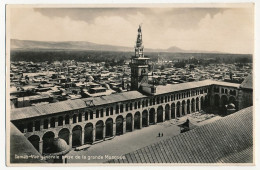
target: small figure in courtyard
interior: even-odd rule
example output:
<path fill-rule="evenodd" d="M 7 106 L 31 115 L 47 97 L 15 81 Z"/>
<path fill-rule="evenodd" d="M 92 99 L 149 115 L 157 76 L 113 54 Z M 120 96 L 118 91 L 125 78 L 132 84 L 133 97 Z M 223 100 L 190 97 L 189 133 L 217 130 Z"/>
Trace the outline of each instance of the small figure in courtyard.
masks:
<path fill-rule="evenodd" d="M 159 132 L 158 137 L 160 137 L 160 133 Z"/>
<path fill-rule="evenodd" d="M 161 137 L 163 137 L 163 133 L 162 132 Z"/>

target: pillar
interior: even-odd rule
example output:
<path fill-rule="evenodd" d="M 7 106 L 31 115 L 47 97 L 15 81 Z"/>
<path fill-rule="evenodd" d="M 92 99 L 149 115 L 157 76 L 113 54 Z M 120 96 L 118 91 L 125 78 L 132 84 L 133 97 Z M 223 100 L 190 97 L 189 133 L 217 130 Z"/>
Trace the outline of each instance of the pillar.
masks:
<path fill-rule="evenodd" d="M 155 121 L 154 121 L 156 125 L 157 123 L 157 110 L 156 108 L 155 112 L 154 116 L 155 114 L 154 118 L 155 116 Z"/>
<path fill-rule="evenodd" d="M 43 129 L 43 121 L 45 120 L 40 120 L 40 131 L 44 130 Z"/>
<path fill-rule="evenodd" d="M 192 112 L 191 107 L 191 101 L 189 104 L 189 108 L 190 114 Z"/>
<path fill-rule="evenodd" d="M 96 129 L 97 128 L 93 127 L 92 134 L 92 139 L 94 143 L 96 139 Z"/>
<path fill-rule="evenodd" d="M 123 134 L 127 133 L 126 132 L 126 120 L 127 119 L 123 118 Z"/>
<path fill-rule="evenodd" d="M 84 145 L 84 140 L 85 130 L 83 128 L 81 136 L 81 145 Z"/>
<path fill-rule="evenodd" d="M 142 129 L 142 114 L 140 112 L 140 129 Z"/>
<path fill-rule="evenodd" d="M 201 99 L 199 97 L 199 99 L 198 103 L 199 101 L 198 105 L 199 109 L 198 107 L 199 112 L 201 109 Z"/>
<path fill-rule="evenodd" d="M 35 121 L 32 121 L 32 132 L 36 131 L 35 130 Z"/>
<path fill-rule="evenodd" d="M 147 126 L 151 125 L 148 123 L 150 123 L 149 118 L 149 112 L 148 110 L 147 119 Z"/>
<path fill-rule="evenodd" d="M 43 154 L 43 140 L 40 140 L 39 143 L 39 153 L 42 154 Z"/>
<path fill-rule="evenodd" d="M 177 119 L 177 107 L 176 106 L 174 107 L 175 113 L 175 119 Z"/>
<path fill-rule="evenodd" d="M 165 113 L 166 115 L 165 110 L 164 108 L 166 107 L 163 107 L 163 123 L 165 120 Z"/>
<path fill-rule="evenodd" d="M 70 133 L 69 138 L 69 145 L 71 149 L 72 147 L 72 133 Z"/>
<path fill-rule="evenodd" d="M 132 131 L 134 131 L 134 117 L 132 115 L 131 125 L 132 123 Z"/>
<path fill-rule="evenodd" d="M 179 113 L 180 111 L 180 118 L 182 115 L 182 104 L 180 104 L 179 111 L 180 109 Z"/>
<path fill-rule="evenodd" d="M 188 114 L 187 113 L 187 103 L 185 103 L 184 106 L 184 115 Z"/>
<path fill-rule="evenodd" d="M 171 120 L 171 105 L 169 108 L 169 120 Z"/>
<path fill-rule="evenodd" d="M 58 120 L 59 119 L 55 118 L 55 127 L 58 127 Z"/>
<path fill-rule="evenodd" d="M 196 99 L 194 102 L 194 110 L 196 113 Z"/>
<path fill-rule="evenodd" d="M 116 122 L 114 122 L 113 125 L 113 136 L 116 136 Z"/>
<path fill-rule="evenodd" d="M 106 132 L 106 125 L 104 125 L 103 128 L 103 140 L 105 140 Z"/>

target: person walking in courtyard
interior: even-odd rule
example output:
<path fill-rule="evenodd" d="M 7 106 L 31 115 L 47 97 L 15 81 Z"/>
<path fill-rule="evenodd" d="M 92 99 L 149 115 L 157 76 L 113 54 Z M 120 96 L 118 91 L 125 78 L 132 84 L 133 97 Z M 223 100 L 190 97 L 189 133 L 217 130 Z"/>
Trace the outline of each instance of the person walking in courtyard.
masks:
<path fill-rule="evenodd" d="M 161 137 L 163 137 L 163 133 L 162 132 Z"/>
<path fill-rule="evenodd" d="M 160 137 L 160 133 L 159 132 L 158 137 Z"/>

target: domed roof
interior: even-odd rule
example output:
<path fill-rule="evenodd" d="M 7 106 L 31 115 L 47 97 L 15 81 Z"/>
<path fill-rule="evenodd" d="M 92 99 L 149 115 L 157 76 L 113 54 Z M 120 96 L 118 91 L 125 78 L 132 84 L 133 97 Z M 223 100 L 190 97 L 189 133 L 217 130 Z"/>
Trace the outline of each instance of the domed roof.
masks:
<path fill-rule="evenodd" d="M 229 109 L 235 109 L 235 105 L 232 103 L 228 103 L 230 104 L 226 105 L 226 108 Z"/>
<path fill-rule="evenodd" d="M 70 150 L 70 146 L 68 146 L 65 140 L 60 138 L 55 138 L 52 143 L 51 146 L 51 150 L 50 148 L 49 153 L 45 153 L 45 154 L 54 155 L 63 155 L 69 152 Z"/>

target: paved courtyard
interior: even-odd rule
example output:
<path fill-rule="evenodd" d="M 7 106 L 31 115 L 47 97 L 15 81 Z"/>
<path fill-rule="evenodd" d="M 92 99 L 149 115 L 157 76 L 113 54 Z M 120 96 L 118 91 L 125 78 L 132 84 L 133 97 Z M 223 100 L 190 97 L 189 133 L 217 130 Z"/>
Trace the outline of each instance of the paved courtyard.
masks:
<path fill-rule="evenodd" d="M 117 136 L 111 140 L 109 140 L 93 145 L 86 150 L 76 151 L 72 150 L 65 156 L 68 156 L 67 163 L 99 163 L 108 161 L 107 156 L 120 156 L 146 146 L 165 139 L 179 134 L 181 129 L 177 125 L 185 122 L 189 118 L 190 122 L 194 128 L 217 120 L 222 117 L 214 115 L 208 114 L 202 114 L 196 113 L 198 114 L 193 114 L 182 117 L 178 120 L 171 120 L 156 124 L 157 125 L 150 125 L 149 127 L 145 127 L 139 130 L 132 131 L 120 136 Z M 158 137 L 158 133 L 163 133 L 163 137 Z"/>

